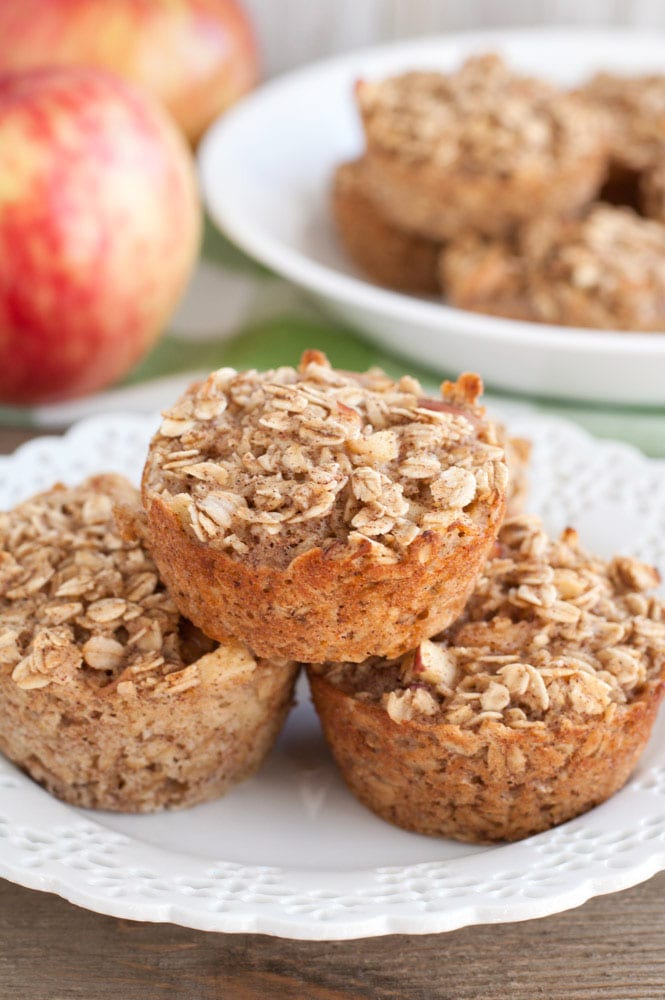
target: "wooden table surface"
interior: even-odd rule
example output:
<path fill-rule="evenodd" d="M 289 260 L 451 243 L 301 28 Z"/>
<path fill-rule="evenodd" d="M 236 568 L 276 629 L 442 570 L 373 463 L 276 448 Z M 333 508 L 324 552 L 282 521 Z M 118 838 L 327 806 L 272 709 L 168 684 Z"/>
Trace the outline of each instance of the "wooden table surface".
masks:
<path fill-rule="evenodd" d="M 532 922 L 467 928 L 444 935 L 386 937 L 349 942 L 298 942 L 261 936 L 210 934 L 169 925 L 141 924 L 88 913 L 56 897 L 20 888 L 0 879 L 0 1000 L 155 1000 L 168 997 L 196 1000 L 411 1000 L 665 1000 L 665 872 L 632 889 L 593 900 L 574 910 Z M 0 451 L 8 451 L 31 435 L 24 431 L 0 430 Z"/>

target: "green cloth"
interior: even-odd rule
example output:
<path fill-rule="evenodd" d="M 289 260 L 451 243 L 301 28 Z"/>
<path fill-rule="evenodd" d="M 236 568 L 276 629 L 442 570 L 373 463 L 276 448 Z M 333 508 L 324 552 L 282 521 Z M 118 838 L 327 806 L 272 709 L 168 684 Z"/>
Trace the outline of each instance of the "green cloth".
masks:
<path fill-rule="evenodd" d="M 360 332 L 344 328 L 321 312 L 304 294 L 250 259 L 207 224 L 199 268 L 185 301 L 162 340 L 120 386 L 73 403 L 31 408 L 0 407 L 0 423 L 51 428 L 63 426 L 82 416 L 112 410 L 153 410 L 169 405 L 191 373 L 203 373 L 221 366 L 265 368 L 294 363 L 304 348 L 315 347 L 324 351 L 336 366 L 360 370 L 375 364 L 396 375 L 407 369 L 430 385 L 455 372 L 428 371 L 387 354 L 365 339 Z M 602 406 L 493 393 L 486 397 L 490 406 L 493 398 L 508 400 L 514 405 L 562 416 L 578 423 L 597 436 L 623 440 L 654 456 L 665 457 L 665 408 L 644 409 Z"/>

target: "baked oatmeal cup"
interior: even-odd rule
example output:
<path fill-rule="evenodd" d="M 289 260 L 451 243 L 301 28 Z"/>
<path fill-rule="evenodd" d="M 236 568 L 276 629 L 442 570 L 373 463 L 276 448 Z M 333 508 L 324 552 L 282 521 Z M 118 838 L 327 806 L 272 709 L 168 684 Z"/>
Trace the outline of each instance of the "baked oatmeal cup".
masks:
<path fill-rule="evenodd" d="M 381 818 L 420 833 L 479 843 L 520 839 L 575 817 L 607 799 L 627 781 L 648 739 L 665 686 L 665 604 L 646 592 L 659 581 L 657 571 L 623 555 L 606 562 L 584 553 L 570 528 L 557 542 L 549 541 L 536 517 L 522 517 L 508 520 L 460 620 L 432 641 L 426 640 L 403 658 L 359 664 L 331 664 L 308 667 L 313 698 L 329 745 L 351 791 Z"/>
<path fill-rule="evenodd" d="M 456 383 L 443 383 L 440 400 L 427 399 L 419 383 L 408 375 L 395 382 L 376 368 L 362 375 L 334 370 L 319 351 L 306 351 L 297 370 L 286 367 L 264 373 L 222 369 L 192 386 L 166 415 L 150 446 L 142 482 L 153 554 L 177 607 L 209 636 L 237 635 L 260 655 L 314 662 L 335 658 L 361 662 L 369 655 L 397 655 L 452 621 L 461 610 L 498 531 L 504 513 L 507 478 L 504 451 L 477 400 L 483 386 L 477 375 L 463 374 Z"/>
<path fill-rule="evenodd" d="M 439 289 L 438 259 L 441 248 L 441 243 L 399 229 L 384 217 L 368 195 L 363 160 L 341 164 L 335 171 L 332 188 L 332 210 L 336 229 L 346 253 L 374 282 L 392 289 L 417 293 L 436 293 Z"/>
<path fill-rule="evenodd" d="M 418 71 L 377 82 L 362 81 L 357 84 L 356 96 L 367 142 L 366 165 L 367 191 L 383 215 L 398 227 L 438 241 L 446 241 L 472 229 L 486 235 L 504 235 L 533 215 L 574 213 L 594 198 L 604 179 L 607 163 L 605 117 L 580 97 L 559 90 L 542 81 L 516 75 L 494 54 L 469 58 L 458 71 L 450 74 Z"/>
<path fill-rule="evenodd" d="M 243 644 L 231 639 L 213 643 L 180 615 L 165 589 L 143 540 L 138 492 L 119 475 L 94 476 L 75 488 L 57 486 L 0 515 L 0 751 L 53 794 L 76 806 L 132 812 L 184 807 L 216 797 L 256 770 L 277 736 L 291 704 L 296 665 L 257 660 Z"/>
<path fill-rule="evenodd" d="M 634 331 L 665 331 L 665 226 L 655 221 L 642 218 L 630 209 L 596 204 L 579 219 L 541 219 L 524 226 L 515 239 L 502 241 L 470 236 L 450 244 L 442 256 L 441 269 L 450 302 L 457 307 L 479 312 L 533 321 L 580 327 Z"/>

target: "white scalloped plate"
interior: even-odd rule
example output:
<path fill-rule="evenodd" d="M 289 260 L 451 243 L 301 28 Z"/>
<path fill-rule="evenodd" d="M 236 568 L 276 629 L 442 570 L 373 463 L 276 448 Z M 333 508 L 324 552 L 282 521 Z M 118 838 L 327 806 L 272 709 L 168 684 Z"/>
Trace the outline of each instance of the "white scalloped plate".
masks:
<path fill-rule="evenodd" d="M 592 896 L 627 888 L 665 868 L 665 726 L 661 720 L 635 776 L 610 802 L 557 829 L 513 845 L 479 848 L 408 834 L 378 820 L 360 806 L 345 789 L 328 756 L 305 688 L 278 744 L 261 773 L 219 801 L 184 812 L 140 817 L 87 812 L 59 803 L 0 757 L 0 875 L 23 885 L 53 892 L 91 910 L 130 919 L 172 922 L 205 930 L 266 933 L 304 939 L 346 939 L 391 933 L 431 933 L 478 923 L 514 921 L 543 916 L 580 904 Z M 534 439 L 531 508 L 542 514 L 552 532 L 571 522 L 579 527 L 584 541 L 604 555 L 621 548 L 665 567 L 665 463 L 646 460 L 627 446 L 594 440 L 567 422 L 543 417 L 522 408 L 501 408 L 514 431 Z M 0 460 L 0 507 L 6 507 L 59 479 L 73 483 L 93 472 L 112 469 L 138 479 L 147 442 L 156 422 L 152 417 L 117 415 L 86 420 L 63 438 L 39 438 Z"/>

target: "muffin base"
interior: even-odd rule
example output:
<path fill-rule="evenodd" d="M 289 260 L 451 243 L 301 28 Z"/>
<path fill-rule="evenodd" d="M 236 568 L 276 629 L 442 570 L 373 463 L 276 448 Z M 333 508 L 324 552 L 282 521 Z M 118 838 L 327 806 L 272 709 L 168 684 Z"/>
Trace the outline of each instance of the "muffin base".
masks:
<path fill-rule="evenodd" d="M 297 668 L 294 664 L 259 663 L 251 670 L 251 656 L 244 650 L 230 667 L 223 651 L 214 651 L 196 661 L 200 682 L 196 687 L 160 694 L 148 689 L 125 697 L 117 691 L 124 678 L 102 688 L 84 688 L 79 684 L 52 684 L 40 690 L 22 690 L 11 678 L 11 671 L 0 672 L 0 751 L 54 795 L 75 806 L 136 813 L 187 807 L 217 797 L 257 770 L 278 734 L 291 705 Z"/>
<path fill-rule="evenodd" d="M 606 800 L 626 783 L 647 743 L 665 688 L 662 678 L 649 682 L 630 704 L 618 706 L 613 719 L 591 718 L 583 723 L 563 718 L 557 727 L 513 729 L 489 719 L 473 730 L 425 719 L 396 724 L 380 705 L 357 701 L 308 668 L 312 696 L 327 741 L 349 790 L 366 806 L 383 819 L 412 832 L 476 843 L 514 841 L 541 832 L 583 813 Z"/>
<path fill-rule="evenodd" d="M 439 292 L 438 259 L 441 248 L 439 243 L 402 230 L 383 217 L 372 201 L 371 194 L 365 188 L 363 160 L 341 164 L 334 173 L 332 192 L 332 211 L 338 234 L 348 256 L 376 283 L 397 290 L 419 293 L 433 293 Z"/>
<path fill-rule="evenodd" d="M 413 163 L 372 147 L 371 142 L 366 157 L 366 178 L 373 201 L 383 216 L 398 228 L 441 242 L 456 238 L 472 230 L 481 235 L 506 237 L 520 224 L 539 215 L 573 215 L 595 197 L 604 180 L 606 169 L 606 154 L 600 147 L 597 154 L 579 159 L 555 171 L 516 173 L 508 178 L 498 175 L 474 176 L 460 167 L 443 170 L 427 162 Z"/>
<path fill-rule="evenodd" d="M 284 569 L 246 564 L 189 536 L 176 516 L 158 496 L 144 494 L 149 526 L 151 553 L 178 609 L 207 635 L 222 642 L 230 634 L 246 642 L 260 656 L 317 663 L 332 660 L 360 662 L 372 655 L 396 657 L 447 626 L 461 612 L 499 529 L 505 511 L 505 498 L 495 491 L 482 524 L 472 533 L 453 522 L 446 535 L 430 530 L 422 531 L 397 562 L 382 563 L 374 556 L 371 544 L 366 538 L 353 547 L 342 541 L 332 543 L 326 550 L 318 546 L 297 557 Z"/>

